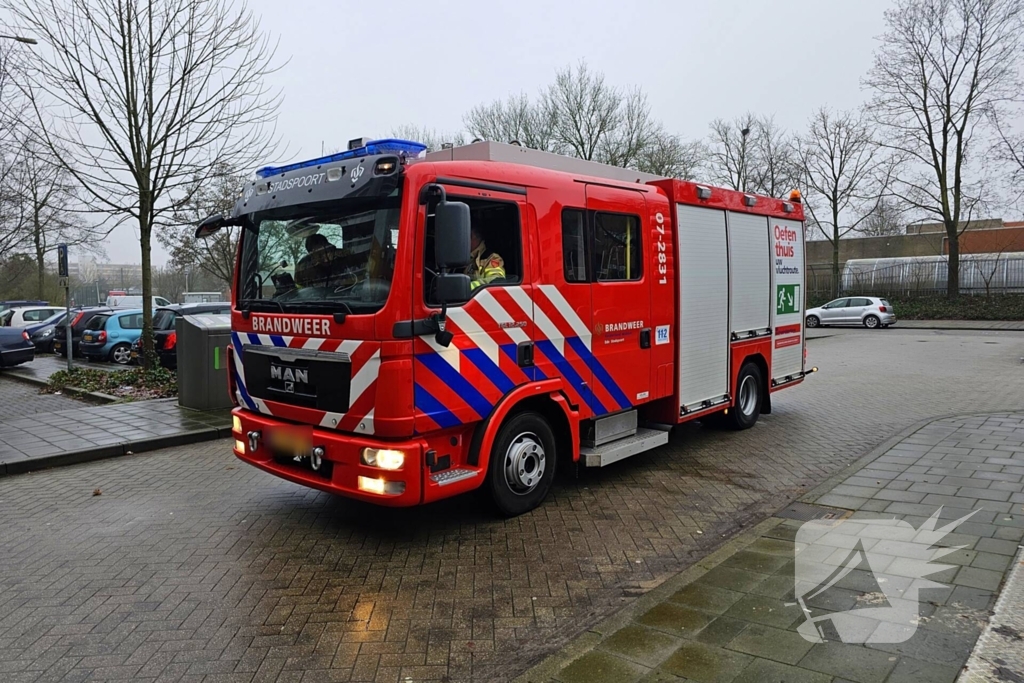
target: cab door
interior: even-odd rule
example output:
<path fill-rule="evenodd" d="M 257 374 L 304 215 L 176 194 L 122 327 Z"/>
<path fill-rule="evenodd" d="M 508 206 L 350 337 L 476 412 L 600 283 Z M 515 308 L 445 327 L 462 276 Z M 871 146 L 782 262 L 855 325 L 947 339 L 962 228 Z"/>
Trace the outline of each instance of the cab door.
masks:
<path fill-rule="evenodd" d="M 646 201 L 642 192 L 599 185 L 589 184 L 585 187 L 590 247 L 590 273 L 592 309 L 589 329 L 593 331 L 589 349 L 577 349 L 589 367 L 593 414 L 600 415 L 628 409 L 649 399 L 651 387 L 651 279 L 655 274 L 650 271 L 652 245 L 648 241 Z"/>

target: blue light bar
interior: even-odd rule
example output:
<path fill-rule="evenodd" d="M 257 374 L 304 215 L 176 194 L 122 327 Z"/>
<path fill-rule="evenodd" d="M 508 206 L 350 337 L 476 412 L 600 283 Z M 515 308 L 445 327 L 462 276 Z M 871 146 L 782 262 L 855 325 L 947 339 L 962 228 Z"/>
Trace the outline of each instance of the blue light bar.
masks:
<path fill-rule="evenodd" d="M 264 178 L 288 172 L 329 163 L 373 155 L 388 154 L 417 158 L 425 154 L 427 146 L 418 142 L 396 139 L 382 139 L 371 141 L 362 147 L 319 158 L 278 167 L 269 166 L 259 169 L 256 173 L 258 177 Z"/>

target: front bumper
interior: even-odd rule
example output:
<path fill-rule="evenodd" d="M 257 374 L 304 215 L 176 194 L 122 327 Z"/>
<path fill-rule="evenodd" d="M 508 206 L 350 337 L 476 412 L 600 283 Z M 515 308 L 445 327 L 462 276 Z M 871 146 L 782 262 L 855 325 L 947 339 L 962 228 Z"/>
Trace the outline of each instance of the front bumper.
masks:
<path fill-rule="evenodd" d="M 232 413 L 241 422 L 241 432 L 233 433 L 235 455 L 242 460 L 267 472 L 292 482 L 327 492 L 384 506 L 405 507 L 417 505 L 423 502 L 424 455 L 429 445 L 426 440 L 416 438 L 397 441 L 387 441 L 315 428 L 312 431 L 312 443 L 325 449 L 323 460 L 330 463 L 330 478 L 315 471 L 306 463 L 297 462 L 290 458 L 275 458 L 267 445 L 266 435 L 270 430 L 289 426 L 281 421 L 263 416 L 237 407 Z M 402 470 L 389 471 L 363 465 L 360 460 L 361 451 L 366 447 L 395 449 L 405 452 L 405 461 Z M 404 485 L 402 493 L 371 493 L 359 488 L 360 477 Z M 252 431 L 258 433 L 255 450 L 251 449 L 249 435 Z"/>

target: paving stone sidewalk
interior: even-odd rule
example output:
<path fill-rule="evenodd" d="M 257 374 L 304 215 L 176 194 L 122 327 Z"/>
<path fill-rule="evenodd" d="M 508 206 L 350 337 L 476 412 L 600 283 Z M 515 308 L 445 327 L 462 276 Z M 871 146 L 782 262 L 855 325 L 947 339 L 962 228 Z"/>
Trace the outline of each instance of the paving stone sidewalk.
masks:
<path fill-rule="evenodd" d="M 105 458 L 224 437 L 230 433 L 230 412 L 226 410 L 203 412 L 183 409 L 174 398 L 62 410 L 0 422 L 0 476 Z"/>
<path fill-rule="evenodd" d="M 903 433 L 811 493 L 584 634 L 516 680 L 521 682 L 616 683 L 667 681 L 787 683 L 951 683 L 959 676 L 988 622 L 1005 576 L 1015 561 L 1024 530 L 1024 412 L 941 419 Z M 807 518 L 832 518 L 821 523 L 836 531 L 873 524 L 868 520 L 903 520 L 917 539 L 939 508 L 939 527 L 975 513 L 933 545 L 957 549 L 938 560 L 927 546 L 901 544 L 894 521 L 882 533 L 849 535 L 823 554 L 803 557 L 796 553 L 822 549 L 819 544 L 797 544 Z M 872 623 L 857 615 L 858 609 L 898 605 L 918 590 L 922 560 L 942 565 L 927 579 L 944 585 L 920 589 L 915 618 L 875 610 Z M 838 579 L 826 591 L 799 591 L 807 614 L 796 597 L 794 574 L 798 562 L 823 564 Z M 843 618 L 870 623 L 868 644 L 842 642 L 837 629 Z M 997 656 L 998 664 L 989 664 L 991 680 L 1024 681 L 1024 672 Z M 1000 611 L 1018 615 L 1024 611 L 1024 590 L 1008 591 Z M 796 630 L 813 617 L 825 642 L 811 642 Z M 996 628 L 1016 651 L 1024 647 L 1023 634 L 1006 632 L 1005 625 Z M 929 554 L 909 556 L 923 547 Z"/>

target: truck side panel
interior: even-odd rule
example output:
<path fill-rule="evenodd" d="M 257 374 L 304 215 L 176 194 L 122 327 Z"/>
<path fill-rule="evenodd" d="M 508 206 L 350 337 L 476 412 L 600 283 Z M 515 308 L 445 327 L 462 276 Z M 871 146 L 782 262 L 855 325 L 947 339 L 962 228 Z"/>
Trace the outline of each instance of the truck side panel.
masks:
<path fill-rule="evenodd" d="M 773 271 L 775 284 L 773 312 L 773 348 L 771 372 L 773 386 L 800 378 L 804 370 L 804 320 L 805 300 L 804 233 L 803 224 L 797 221 L 774 218 L 770 222 L 772 229 Z"/>
<path fill-rule="evenodd" d="M 770 308 L 772 303 L 771 284 L 771 251 L 767 217 L 729 212 L 728 217 L 729 249 L 731 280 L 731 323 L 732 339 L 739 340 L 766 335 L 770 333 Z"/>
<path fill-rule="evenodd" d="M 726 403 L 729 393 L 729 272 L 726 218 L 724 211 L 679 204 L 676 209 L 677 217 L 679 307 L 678 380 L 679 415 Z"/>

